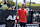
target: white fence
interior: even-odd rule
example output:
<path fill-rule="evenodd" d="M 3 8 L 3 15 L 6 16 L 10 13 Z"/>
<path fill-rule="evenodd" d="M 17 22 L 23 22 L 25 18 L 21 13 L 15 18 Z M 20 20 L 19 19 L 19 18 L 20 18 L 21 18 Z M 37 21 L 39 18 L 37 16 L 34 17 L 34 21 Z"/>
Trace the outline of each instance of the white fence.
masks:
<path fill-rule="evenodd" d="M 3 24 L 1 25 L 0 26 L 1 27 L 5 27 L 7 25 Z"/>
<path fill-rule="evenodd" d="M 26 24 L 26 26 L 24 27 L 39 27 L 39 25 L 37 24 Z M 17 24 L 17 27 L 21 27 L 20 24 Z"/>

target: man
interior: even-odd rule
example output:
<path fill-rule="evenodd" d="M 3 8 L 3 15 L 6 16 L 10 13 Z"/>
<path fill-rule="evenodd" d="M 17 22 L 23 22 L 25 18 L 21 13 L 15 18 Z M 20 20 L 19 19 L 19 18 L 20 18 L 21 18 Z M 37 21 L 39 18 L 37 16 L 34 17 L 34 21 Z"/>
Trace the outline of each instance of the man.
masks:
<path fill-rule="evenodd" d="M 14 7 L 13 5 L 12 10 L 15 10 L 15 6 Z"/>
<path fill-rule="evenodd" d="M 28 15 L 27 10 L 25 8 L 24 10 L 25 4 L 22 4 L 22 8 L 20 9 L 18 9 L 16 17 L 17 16 L 19 16 L 18 22 L 21 26 L 22 27 L 22 26 L 25 27 L 25 26 L 27 22 L 26 15 Z M 16 21 L 17 21 L 17 20 L 16 19 Z"/>
<path fill-rule="evenodd" d="M 0 9 L 2 5 L 0 3 Z"/>
<path fill-rule="evenodd" d="M 3 6 L 2 5 L 1 9 L 4 10 L 8 9 L 8 6 L 7 8 L 6 1 Z"/>

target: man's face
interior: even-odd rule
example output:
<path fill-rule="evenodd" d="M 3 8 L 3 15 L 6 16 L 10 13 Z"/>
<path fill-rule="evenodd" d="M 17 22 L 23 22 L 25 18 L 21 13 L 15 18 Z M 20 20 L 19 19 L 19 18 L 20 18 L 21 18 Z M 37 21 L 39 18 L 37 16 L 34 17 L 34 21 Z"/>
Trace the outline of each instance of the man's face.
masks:
<path fill-rule="evenodd" d="M 25 4 L 22 4 L 22 8 L 26 7 L 25 6 Z"/>

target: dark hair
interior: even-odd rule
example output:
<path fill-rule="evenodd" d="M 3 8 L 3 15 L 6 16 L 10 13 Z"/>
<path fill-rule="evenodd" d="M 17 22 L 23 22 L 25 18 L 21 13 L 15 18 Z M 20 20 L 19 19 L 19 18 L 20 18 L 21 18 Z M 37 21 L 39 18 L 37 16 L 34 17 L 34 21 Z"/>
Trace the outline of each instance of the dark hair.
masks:
<path fill-rule="evenodd" d="M 7 4 L 5 1 L 4 4 Z"/>

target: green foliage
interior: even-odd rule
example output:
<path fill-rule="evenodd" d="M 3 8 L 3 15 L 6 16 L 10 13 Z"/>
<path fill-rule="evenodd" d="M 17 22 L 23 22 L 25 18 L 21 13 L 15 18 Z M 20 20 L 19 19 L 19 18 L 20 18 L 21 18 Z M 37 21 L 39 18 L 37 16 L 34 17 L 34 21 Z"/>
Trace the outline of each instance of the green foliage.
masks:
<path fill-rule="evenodd" d="M 25 7 L 29 7 L 29 3 L 25 3 Z"/>
<path fill-rule="evenodd" d="M 8 7 L 10 7 L 10 4 L 7 4 Z"/>
<path fill-rule="evenodd" d="M 16 5 L 16 4 L 13 0 L 13 5 L 12 6 Z"/>
<path fill-rule="evenodd" d="M 7 4 L 10 8 L 11 1 L 12 0 L 7 0 Z M 12 2 L 13 3 L 12 6 L 14 6 L 16 4 L 13 0 Z"/>
<path fill-rule="evenodd" d="M 40 4 L 35 4 L 31 3 L 31 6 L 40 6 Z M 25 3 L 25 7 L 29 7 L 30 4 L 29 3 Z M 18 7 L 21 7 L 21 3 L 18 3 Z"/>
<path fill-rule="evenodd" d="M 11 1 L 12 0 L 7 0 L 7 4 L 10 8 Z M 31 6 L 40 6 L 40 4 L 36 4 L 35 2 L 35 4 L 31 3 Z M 25 7 L 29 7 L 29 3 L 25 3 Z M 18 3 L 18 7 L 21 7 L 21 3 Z M 0 1 L 0 5 L 2 3 L 4 3 L 4 1 Z M 16 5 L 16 4 L 14 1 L 12 3 L 14 4 L 12 6 Z"/>
<path fill-rule="evenodd" d="M 1 5 L 1 0 L 0 3 Z"/>
<path fill-rule="evenodd" d="M 0 6 L 2 2 L 3 4 L 4 2 L 5 1 L 0 1 Z"/>
<path fill-rule="evenodd" d="M 11 0 L 7 0 L 7 4 L 11 4 Z"/>
<path fill-rule="evenodd" d="M 25 3 L 25 7 L 29 7 L 29 3 Z M 20 2 L 19 4 L 18 2 L 18 7 L 22 7 Z"/>
<path fill-rule="evenodd" d="M 21 7 L 21 3 L 18 3 L 18 7 Z"/>
<path fill-rule="evenodd" d="M 40 6 L 40 4 L 32 4 L 31 2 L 31 6 Z"/>
<path fill-rule="evenodd" d="M 7 0 L 7 6 L 10 7 L 11 1 L 12 0 Z"/>

